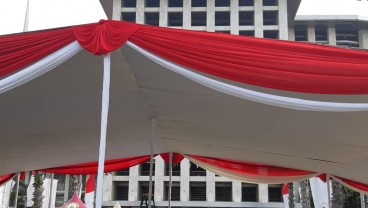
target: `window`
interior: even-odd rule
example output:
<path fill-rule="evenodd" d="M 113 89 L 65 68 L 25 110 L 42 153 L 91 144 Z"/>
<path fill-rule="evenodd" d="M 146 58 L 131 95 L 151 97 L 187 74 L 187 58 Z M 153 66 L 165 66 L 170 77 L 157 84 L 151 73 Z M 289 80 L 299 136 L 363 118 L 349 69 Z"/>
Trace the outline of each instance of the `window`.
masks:
<path fill-rule="evenodd" d="M 229 7 L 230 5 L 230 0 L 215 0 L 215 6 L 218 7 Z"/>
<path fill-rule="evenodd" d="M 278 0 L 263 0 L 263 6 L 277 6 L 278 4 Z"/>
<path fill-rule="evenodd" d="M 202 168 L 193 163 L 190 163 L 190 176 L 206 176 L 206 170 L 205 170 Z"/>
<path fill-rule="evenodd" d="M 55 174 L 53 178 L 58 180 L 57 186 L 56 197 L 56 206 L 61 207 L 64 203 L 64 195 L 65 187 L 66 175 L 60 174 Z"/>
<path fill-rule="evenodd" d="M 257 202 L 258 200 L 258 186 L 259 185 L 255 184 L 242 183 L 242 201 Z"/>
<path fill-rule="evenodd" d="M 303 25 L 298 25 L 294 27 L 295 39 L 295 41 L 308 41 L 307 34 L 307 26 Z"/>
<path fill-rule="evenodd" d="M 239 6 L 254 6 L 254 0 L 239 0 Z"/>
<path fill-rule="evenodd" d="M 282 191 L 282 186 L 284 185 L 280 184 L 282 185 L 269 185 L 268 189 L 269 201 L 270 202 L 283 202 Z"/>
<path fill-rule="evenodd" d="M 139 184 L 139 193 L 138 191 L 139 195 L 137 196 L 139 196 L 138 200 L 141 201 L 144 195 L 148 197 L 149 191 L 149 182 L 144 181 L 140 181 Z M 154 182 L 152 185 L 152 193 L 154 193 Z M 154 201 L 154 194 L 152 198 Z"/>
<path fill-rule="evenodd" d="M 134 12 L 125 12 L 123 13 L 122 14 L 122 20 L 130 22 L 134 22 L 135 24 L 136 20 L 136 13 Z"/>
<path fill-rule="evenodd" d="M 254 25 L 254 12 L 252 11 L 243 11 L 239 12 L 239 25 Z"/>
<path fill-rule="evenodd" d="M 119 176 L 129 176 L 129 168 L 122 170 L 116 172 L 116 175 Z"/>
<path fill-rule="evenodd" d="M 147 162 L 140 165 L 140 175 L 143 176 L 149 176 L 150 166 L 150 162 Z M 153 171 L 152 175 L 155 175 L 155 164 L 153 161 Z"/>
<path fill-rule="evenodd" d="M 145 0 L 145 7 L 160 7 L 160 0 Z"/>
<path fill-rule="evenodd" d="M 115 200 L 123 200 L 127 201 L 128 199 L 128 195 L 129 191 L 128 186 L 128 182 L 118 182 L 116 183 L 115 184 L 115 191 L 116 189 L 115 196 Z"/>
<path fill-rule="evenodd" d="M 355 26 L 348 24 L 338 24 L 340 25 L 336 25 L 336 42 L 338 46 L 347 47 L 359 47 L 358 36 L 358 30 Z"/>
<path fill-rule="evenodd" d="M 215 189 L 215 195 L 216 201 L 232 201 L 232 183 L 230 182 L 216 182 Z"/>
<path fill-rule="evenodd" d="M 181 168 L 180 163 L 178 164 L 172 164 L 172 176 L 180 176 L 180 170 Z M 165 175 L 168 176 L 169 176 L 169 167 L 170 167 L 168 163 L 166 163 L 165 166 Z"/>
<path fill-rule="evenodd" d="M 263 25 L 278 25 L 278 11 L 264 11 L 263 14 Z"/>
<path fill-rule="evenodd" d="M 327 44 L 328 42 L 327 26 L 325 25 L 316 25 L 315 28 L 316 42 L 319 43 Z"/>
<path fill-rule="evenodd" d="M 191 0 L 192 7 L 206 7 L 207 5 L 207 0 Z"/>
<path fill-rule="evenodd" d="M 191 15 L 191 25 L 194 26 L 206 26 L 206 12 L 192 12 Z"/>
<path fill-rule="evenodd" d="M 183 7 L 183 0 L 169 0 L 168 5 L 168 7 Z"/>
<path fill-rule="evenodd" d="M 255 32 L 253 31 L 239 31 L 239 35 L 246 36 L 253 36 L 254 38 Z"/>
<path fill-rule="evenodd" d="M 264 31 L 264 38 L 274 39 L 278 39 L 279 37 L 279 32 L 276 30 L 272 30 L 268 31 Z"/>
<path fill-rule="evenodd" d="M 172 182 L 171 199 L 173 201 L 180 201 L 180 182 Z M 169 182 L 165 182 L 165 183 L 164 200 L 168 200 L 169 188 Z"/>
<path fill-rule="evenodd" d="M 226 34 L 231 34 L 231 31 L 225 30 L 218 30 L 220 31 L 216 31 L 214 32 Z"/>
<path fill-rule="evenodd" d="M 169 12 L 168 15 L 168 26 L 183 26 L 183 13 L 181 12 Z"/>
<path fill-rule="evenodd" d="M 136 0 L 122 0 L 122 7 L 125 8 L 135 8 L 136 6 Z"/>
<path fill-rule="evenodd" d="M 204 182 L 190 182 L 190 201 L 206 201 L 206 183 Z"/>
<path fill-rule="evenodd" d="M 159 24 L 159 13 L 157 12 L 146 12 L 145 15 L 145 24 L 158 26 Z"/>
<path fill-rule="evenodd" d="M 215 26 L 229 26 L 230 24 L 230 12 L 215 12 Z"/>

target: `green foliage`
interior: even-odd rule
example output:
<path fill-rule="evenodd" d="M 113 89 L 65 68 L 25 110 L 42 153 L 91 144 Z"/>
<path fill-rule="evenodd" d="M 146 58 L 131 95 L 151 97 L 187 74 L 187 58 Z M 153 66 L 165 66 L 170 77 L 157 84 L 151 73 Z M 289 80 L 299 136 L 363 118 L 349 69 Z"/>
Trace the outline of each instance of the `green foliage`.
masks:
<path fill-rule="evenodd" d="M 69 195 L 71 198 L 74 194 L 78 194 L 79 190 L 79 176 L 77 175 L 70 175 L 69 184 Z"/>
<path fill-rule="evenodd" d="M 42 208 L 43 200 L 44 199 L 43 192 L 44 190 L 43 185 L 44 177 L 42 173 L 40 172 L 36 172 L 36 173 L 34 176 L 34 183 L 32 184 L 34 188 L 33 199 L 32 199 L 34 203 L 32 207 L 33 208 Z"/>
<path fill-rule="evenodd" d="M 294 184 L 292 183 L 288 183 L 289 193 L 289 208 L 295 208 L 295 199 L 294 188 Z"/>
<path fill-rule="evenodd" d="M 301 202 L 302 208 L 310 208 L 311 206 L 310 196 L 309 181 L 307 180 L 305 180 L 300 182 L 300 192 Z"/>

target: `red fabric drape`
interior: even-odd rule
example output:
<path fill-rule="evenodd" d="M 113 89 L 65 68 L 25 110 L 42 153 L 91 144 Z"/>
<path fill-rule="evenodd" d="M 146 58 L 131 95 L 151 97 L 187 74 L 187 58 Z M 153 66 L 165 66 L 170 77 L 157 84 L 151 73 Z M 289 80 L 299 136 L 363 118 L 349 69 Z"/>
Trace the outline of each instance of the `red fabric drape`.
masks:
<path fill-rule="evenodd" d="M 164 28 L 149 26 L 141 26 L 132 36 L 129 40 L 135 44 L 161 57 L 183 66 L 212 75 L 238 82 L 275 89 L 311 93 L 334 94 L 368 94 L 368 52 L 312 44 L 238 36 L 223 34 Z"/>
<path fill-rule="evenodd" d="M 177 153 L 173 153 L 172 162 L 172 164 L 178 164 L 184 159 L 184 155 L 183 157 L 182 155 Z M 170 158 L 169 157 L 170 153 L 161 153 L 160 155 L 166 163 L 169 163 L 170 162 Z"/>
<path fill-rule="evenodd" d="M 301 170 L 292 169 L 266 165 L 262 164 L 250 163 L 240 161 L 223 159 L 207 157 L 191 155 L 187 155 L 197 160 L 211 165 L 219 168 L 231 171 L 242 174 L 250 175 L 265 176 L 297 176 L 313 174 L 313 172 Z"/>
<path fill-rule="evenodd" d="M 132 23 L 109 20 L 101 20 L 99 23 L 86 25 L 78 26 L 73 27 L 74 33 L 76 38 L 82 47 L 88 51 L 96 55 L 100 55 L 108 53 L 117 49 L 123 45 L 130 37 L 140 26 L 140 25 Z"/>
<path fill-rule="evenodd" d="M 59 174 L 96 174 L 97 172 L 98 166 L 98 162 L 89 162 L 91 163 L 86 163 L 75 165 L 66 166 L 46 169 L 39 170 L 42 172 L 54 173 Z M 133 166 L 149 161 L 150 157 L 151 156 L 137 156 L 139 157 L 135 157 L 119 159 L 107 160 L 105 161 L 104 172 L 111 172 L 126 169 Z"/>
<path fill-rule="evenodd" d="M 0 36 L 0 77 L 7 75 L 21 69 L 26 66 L 35 62 L 54 52 L 72 42 L 76 39 L 73 34 L 72 28 L 63 28 L 61 29 L 56 29 L 26 33 L 4 36 Z"/>
<path fill-rule="evenodd" d="M 6 175 L 0 176 L 0 186 L 7 182 L 13 178 L 14 178 L 16 174 L 14 173 L 10 174 L 8 174 Z"/>

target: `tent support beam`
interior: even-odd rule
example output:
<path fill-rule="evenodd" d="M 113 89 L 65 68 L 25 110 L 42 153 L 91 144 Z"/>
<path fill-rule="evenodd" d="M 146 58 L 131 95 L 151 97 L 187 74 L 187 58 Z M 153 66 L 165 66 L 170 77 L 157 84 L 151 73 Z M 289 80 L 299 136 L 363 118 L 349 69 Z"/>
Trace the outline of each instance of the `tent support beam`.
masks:
<path fill-rule="evenodd" d="M 151 208 L 152 198 L 152 181 L 153 169 L 153 165 L 154 147 L 154 141 L 156 133 L 156 120 L 157 119 L 153 118 L 151 120 L 152 133 L 150 143 L 150 162 L 149 179 L 149 188 L 148 199 L 149 205 L 148 203 L 148 208 Z"/>
<path fill-rule="evenodd" d="M 17 208 L 17 204 L 19 192 L 19 185 L 20 177 L 20 173 L 17 173 L 16 180 L 16 190 L 14 200 L 14 208 Z"/>
<path fill-rule="evenodd" d="M 331 197 L 330 182 L 330 175 L 326 174 L 326 181 L 327 185 L 328 199 L 328 207 L 331 208 Z"/>
<path fill-rule="evenodd" d="M 106 147 L 107 122 L 108 121 L 109 99 L 110 77 L 110 53 L 103 56 L 104 62 L 103 88 L 102 95 L 102 100 L 101 121 L 100 144 L 99 149 L 98 172 L 97 179 L 96 202 L 96 208 L 101 208 L 102 206 L 103 179 L 104 173 L 104 166 Z"/>
<path fill-rule="evenodd" d="M 171 208 L 171 201 L 172 185 L 172 164 L 173 154 L 171 151 L 169 154 L 169 186 L 168 201 L 168 208 Z"/>

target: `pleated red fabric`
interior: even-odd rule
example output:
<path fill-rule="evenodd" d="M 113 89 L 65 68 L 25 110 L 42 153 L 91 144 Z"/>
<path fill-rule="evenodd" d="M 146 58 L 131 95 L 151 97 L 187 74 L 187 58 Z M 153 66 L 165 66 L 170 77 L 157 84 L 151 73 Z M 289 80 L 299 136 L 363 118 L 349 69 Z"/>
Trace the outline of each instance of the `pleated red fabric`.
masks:
<path fill-rule="evenodd" d="M 25 67 L 35 62 L 56 51 L 70 43 L 74 41 L 75 39 L 72 28 L 70 27 L 66 28 L 48 30 L 17 34 L 14 35 L 0 36 L 0 78 L 3 76 L 8 75 Z"/>
<path fill-rule="evenodd" d="M 184 159 L 184 155 L 183 157 L 182 155 L 177 153 L 173 153 L 172 162 L 172 164 L 178 164 Z M 160 155 L 166 163 L 169 163 L 170 161 L 170 153 L 161 153 Z"/>
<path fill-rule="evenodd" d="M 96 174 L 98 169 L 98 162 L 96 161 L 97 162 L 92 162 L 75 165 L 51 168 L 39 170 L 39 171 L 43 172 L 61 174 L 78 174 L 76 175 L 85 174 Z M 104 171 L 105 173 L 110 172 L 116 171 L 123 170 L 136 165 L 149 161 L 150 157 L 149 155 L 147 156 L 142 156 L 127 158 L 108 160 L 105 161 Z"/>
<path fill-rule="evenodd" d="M 112 20 L 100 20 L 100 22 L 92 24 L 77 26 L 73 27 L 75 37 L 78 41 L 82 47 L 93 54 L 98 55 L 106 54 L 115 50 L 122 46 L 141 25 L 136 24 L 127 22 L 116 21 Z"/>
<path fill-rule="evenodd" d="M 231 171 L 240 174 L 260 176 L 297 176 L 308 175 L 313 174 L 313 172 L 301 170 L 272 166 L 262 164 L 250 163 L 242 161 L 231 160 L 216 158 L 192 155 L 187 155 L 190 157 L 197 160 L 202 162 L 222 169 Z"/>
<path fill-rule="evenodd" d="M 15 177 L 16 174 L 14 173 L 10 174 L 8 174 L 6 175 L 0 176 L 0 186 L 4 184 L 10 180 Z"/>

